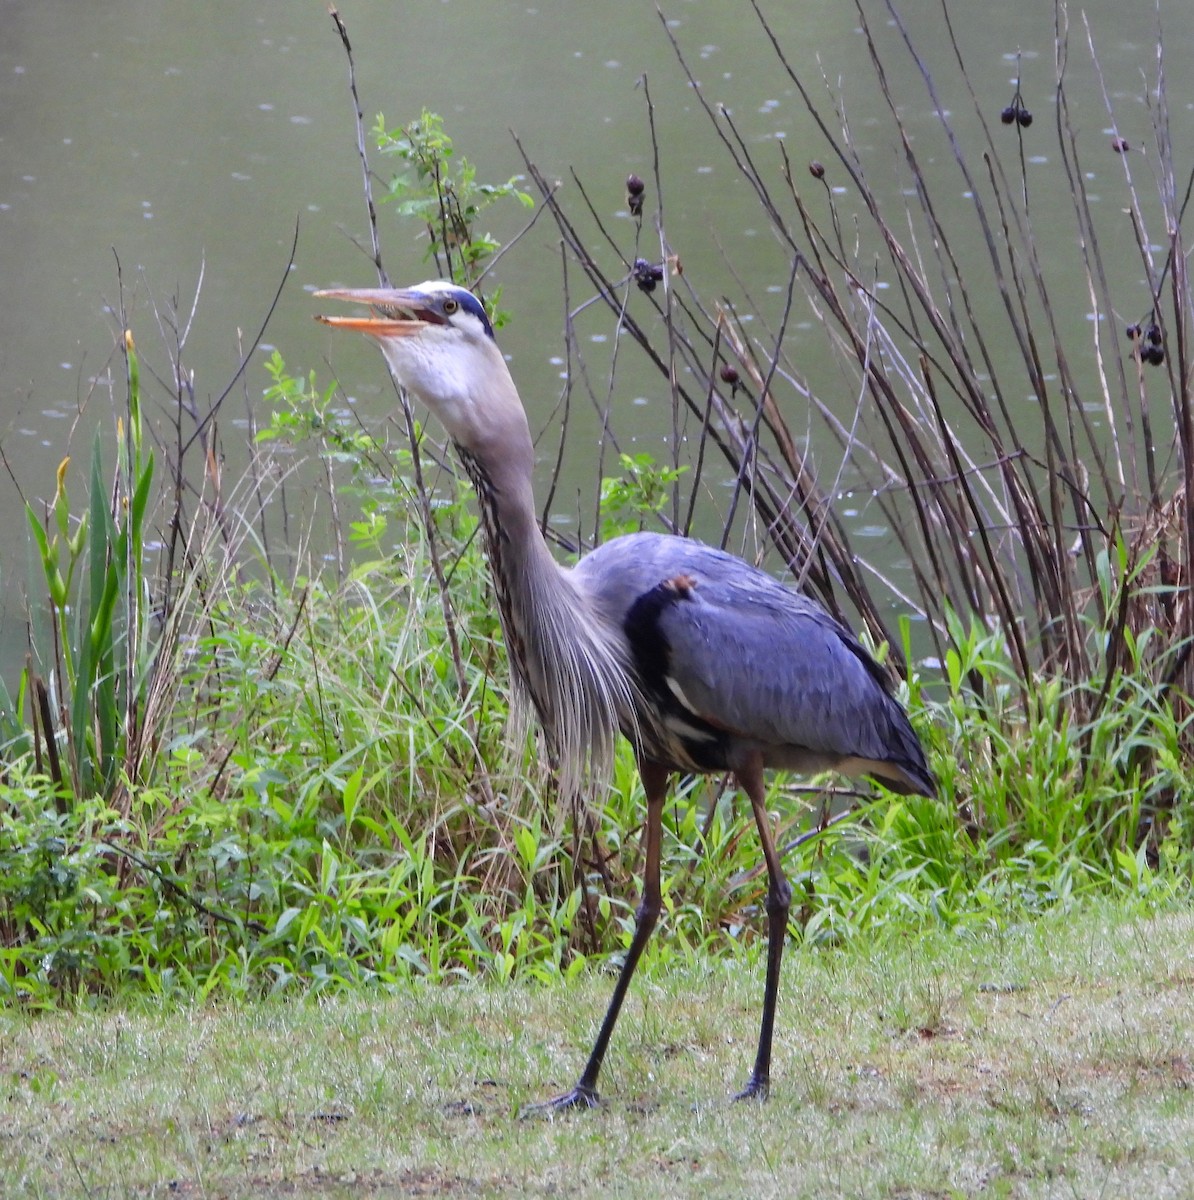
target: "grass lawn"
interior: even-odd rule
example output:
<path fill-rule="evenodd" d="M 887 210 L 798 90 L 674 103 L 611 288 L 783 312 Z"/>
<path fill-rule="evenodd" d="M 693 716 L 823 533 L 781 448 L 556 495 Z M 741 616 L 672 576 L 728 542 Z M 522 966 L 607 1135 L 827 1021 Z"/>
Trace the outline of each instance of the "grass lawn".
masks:
<path fill-rule="evenodd" d="M 1194 1193 L 1194 916 L 1181 910 L 1143 919 L 1098 906 L 983 937 L 938 935 L 830 950 L 790 950 L 781 991 L 772 1097 L 766 1106 L 730 1102 L 751 1063 L 762 987 L 762 962 L 754 952 L 679 968 L 648 965 L 633 988 L 602 1079 L 605 1104 L 597 1111 L 519 1120 L 519 1107 L 575 1081 L 609 994 L 611 980 L 593 975 L 568 985 L 467 985 L 252 1004 L 153 1008 L 143 1003 L 75 1014 L 0 1013 L 0 1194 L 43 1196 L 345 1197 L 442 1195 L 1175 1197 Z"/>

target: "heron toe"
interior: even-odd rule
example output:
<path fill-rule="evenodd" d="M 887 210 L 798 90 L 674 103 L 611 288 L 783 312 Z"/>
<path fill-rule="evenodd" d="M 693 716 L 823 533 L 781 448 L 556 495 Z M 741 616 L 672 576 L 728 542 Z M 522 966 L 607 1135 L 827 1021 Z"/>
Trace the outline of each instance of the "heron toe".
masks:
<path fill-rule="evenodd" d="M 601 1102 L 599 1095 L 595 1088 L 578 1083 L 575 1087 L 560 1095 L 544 1101 L 525 1106 L 519 1116 L 524 1117 L 540 1115 L 551 1116 L 558 1112 L 565 1112 L 577 1109 L 590 1109 L 600 1106 Z"/>
<path fill-rule="evenodd" d="M 746 1086 L 733 1096 L 734 1101 L 754 1100 L 762 1102 L 768 1098 L 769 1090 L 769 1080 L 759 1078 L 752 1075 Z"/>

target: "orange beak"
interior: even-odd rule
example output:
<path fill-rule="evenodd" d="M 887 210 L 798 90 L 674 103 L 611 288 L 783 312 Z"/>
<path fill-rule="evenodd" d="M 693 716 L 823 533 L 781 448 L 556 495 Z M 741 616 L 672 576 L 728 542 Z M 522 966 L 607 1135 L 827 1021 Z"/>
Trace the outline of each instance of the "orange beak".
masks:
<path fill-rule="evenodd" d="M 328 289 L 315 292 L 316 297 L 348 301 L 368 305 L 372 311 L 369 316 L 335 316 L 315 315 L 316 320 L 332 327 L 360 332 L 375 338 L 404 337 L 417 336 L 431 324 L 440 323 L 428 305 L 426 297 L 415 289 Z"/>

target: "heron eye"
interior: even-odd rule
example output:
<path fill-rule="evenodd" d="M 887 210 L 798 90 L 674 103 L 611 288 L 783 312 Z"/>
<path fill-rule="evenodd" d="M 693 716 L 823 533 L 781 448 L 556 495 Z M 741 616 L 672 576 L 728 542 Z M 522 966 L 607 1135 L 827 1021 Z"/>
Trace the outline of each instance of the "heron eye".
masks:
<path fill-rule="evenodd" d="M 454 299 L 448 298 L 443 301 L 442 308 L 443 313 L 449 316 L 454 314 L 459 308 L 459 302 Z"/>

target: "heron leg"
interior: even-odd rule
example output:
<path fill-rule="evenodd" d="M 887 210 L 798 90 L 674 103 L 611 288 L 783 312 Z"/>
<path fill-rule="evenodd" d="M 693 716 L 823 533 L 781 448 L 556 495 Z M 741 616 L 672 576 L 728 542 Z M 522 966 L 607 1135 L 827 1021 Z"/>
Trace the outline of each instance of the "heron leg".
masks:
<path fill-rule="evenodd" d="M 766 903 L 768 919 L 768 951 L 762 1021 L 755 1064 L 745 1088 L 734 1097 L 738 1100 L 751 1098 L 766 1099 L 769 1090 L 771 1054 L 780 970 L 791 902 L 791 888 L 783 872 L 772 834 L 765 802 L 765 780 L 761 758 L 756 756 L 745 768 L 736 772 L 738 780 L 749 798 L 762 845 L 769 881 Z"/>
<path fill-rule="evenodd" d="M 576 1085 L 569 1091 L 547 1101 L 530 1106 L 525 1112 L 558 1111 L 576 1107 L 593 1107 L 600 1103 L 596 1083 L 608 1045 L 632 976 L 661 911 L 660 865 L 662 816 L 670 773 L 667 768 L 652 760 L 638 763 L 646 794 L 647 808 L 644 832 L 645 862 L 642 895 L 637 909 L 635 930 L 604 1019 L 587 1063 Z"/>

